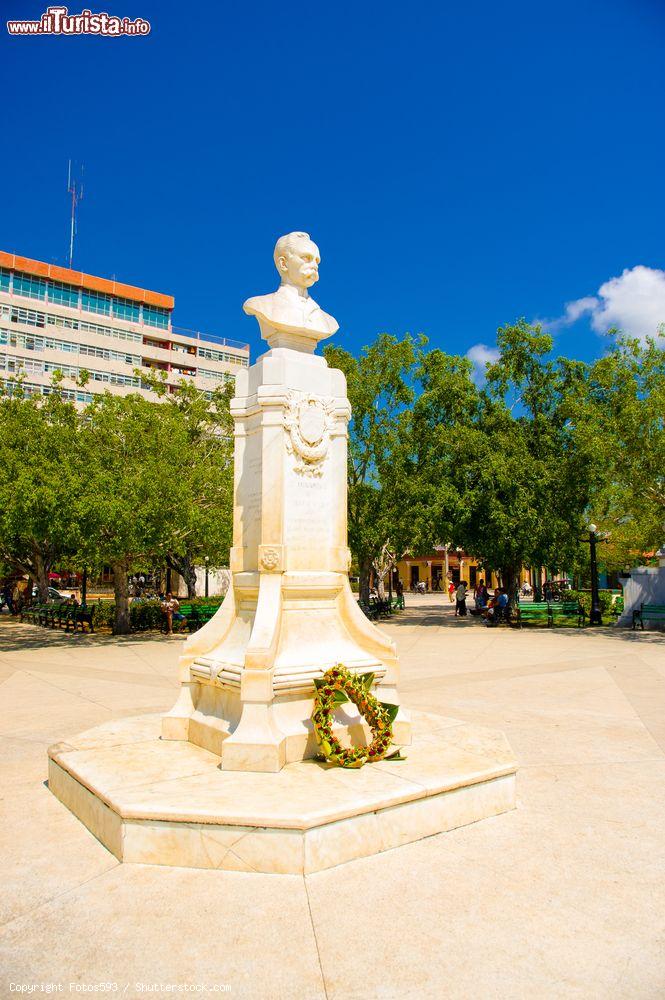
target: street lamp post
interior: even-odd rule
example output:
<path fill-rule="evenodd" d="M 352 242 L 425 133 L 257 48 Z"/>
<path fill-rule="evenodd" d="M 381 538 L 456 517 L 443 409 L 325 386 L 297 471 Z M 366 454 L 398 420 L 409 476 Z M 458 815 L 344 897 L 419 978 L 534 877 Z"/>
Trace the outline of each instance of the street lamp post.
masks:
<path fill-rule="evenodd" d="M 605 532 L 598 532 L 596 524 L 588 524 L 588 537 L 581 538 L 579 541 L 588 543 L 590 547 L 591 598 L 591 609 L 589 619 L 589 625 L 602 625 L 602 617 L 599 594 L 599 586 L 597 556 L 597 544 L 599 541 L 608 542 L 610 537 L 609 533 Z"/>
<path fill-rule="evenodd" d="M 591 608 L 589 621 L 590 625 L 602 625 L 602 618 L 599 595 L 599 586 L 597 562 L 597 528 L 595 524 L 589 524 L 589 531 L 590 559 L 591 585 Z"/>
<path fill-rule="evenodd" d="M 205 555 L 205 597 L 208 598 L 209 594 L 209 557 Z"/>

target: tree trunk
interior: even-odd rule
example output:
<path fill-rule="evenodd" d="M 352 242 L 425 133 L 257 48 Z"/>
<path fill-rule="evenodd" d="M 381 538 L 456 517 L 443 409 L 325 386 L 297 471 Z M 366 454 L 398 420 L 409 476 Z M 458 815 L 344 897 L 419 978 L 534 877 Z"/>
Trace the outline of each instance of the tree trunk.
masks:
<path fill-rule="evenodd" d="M 188 598 L 192 598 L 196 597 L 196 587 L 197 579 L 195 567 L 193 561 L 187 553 L 184 555 L 179 555 L 167 554 L 167 564 L 182 577 L 187 587 L 187 594 Z"/>
<path fill-rule="evenodd" d="M 47 603 L 48 599 L 49 573 L 50 566 L 44 559 L 42 554 L 36 547 L 33 551 L 33 568 L 29 575 L 34 582 L 38 589 L 38 599 L 40 603 Z"/>
<path fill-rule="evenodd" d="M 511 602 L 517 601 L 518 584 L 520 568 L 513 566 L 507 566 L 502 569 L 501 574 L 502 585 L 508 595 Z"/>
<path fill-rule="evenodd" d="M 363 557 L 359 563 L 359 592 L 360 604 L 369 605 L 370 599 L 370 581 L 372 565 L 372 561 L 370 557 Z"/>
<path fill-rule="evenodd" d="M 114 578 L 115 611 L 114 634 L 124 635 L 130 633 L 131 629 L 129 602 L 128 569 L 126 561 L 122 560 L 112 563 Z"/>

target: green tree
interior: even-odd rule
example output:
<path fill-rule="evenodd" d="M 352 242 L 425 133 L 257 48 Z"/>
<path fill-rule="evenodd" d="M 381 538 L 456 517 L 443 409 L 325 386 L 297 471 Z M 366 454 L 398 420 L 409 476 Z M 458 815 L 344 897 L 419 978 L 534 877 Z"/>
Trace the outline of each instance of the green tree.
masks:
<path fill-rule="evenodd" d="M 661 343 L 649 339 L 646 344 L 612 333 L 609 352 L 592 364 L 584 366 L 570 380 L 566 406 L 576 450 L 585 456 L 593 471 L 588 518 L 610 534 L 609 544 L 603 547 L 600 557 L 608 568 L 618 569 L 643 561 L 644 554 L 653 551 L 665 542 L 665 351 Z"/>
<path fill-rule="evenodd" d="M 167 564 L 181 575 L 187 586 L 189 598 L 196 595 L 196 566 L 208 558 L 210 567 L 227 566 L 232 539 L 233 515 L 233 424 L 229 406 L 234 387 L 231 380 L 207 394 L 187 380 L 182 379 L 175 392 L 167 392 L 164 381 L 150 374 L 146 379 L 161 400 L 165 425 L 177 427 L 177 440 L 184 434 L 185 448 L 178 458 L 178 475 L 181 479 L 179 495 L 181 505 L 175 522 L 171 527 L 166 557 Z"/>
<path fill-rule="evenodd" d="M 505 587 L 513 591 L 522 564 L 563 566 L 574 556 L 578 528 L 588 501 L 588 477 L 585 463 L 573 449 L 563 404 L 568 368 L 547 358 L 552 346 L 551 338 L 522 320 L 498 330 L 499 359 L 487 369 L 487 384 L 481 389 L 474 384 L 470 361 L 435 350 L 423 358 L 421 376 L 423 391 L 414 408 L 414 440 L 421 480 L 430 479 L 427 505 L 440 541 L 452 541 L 483 560 L 485 566 L 499 574 Z"/>
<path fill-rule="evenodd" d="M 137 394 L 117 396 L 106 393 L 96 397 L 86 408 L 79 442 L 89 459 L 81 522 L 82 529 L 81 562 L 110 565 L 113 571 L 116 612 L 114 631 L 119 634 L 130 632 L 128 578 L 129 571 L 149 558 L 164 557 L 178 528 L 180 513 L 186 503 L 187 479 L 179 473 L 187 460 L 187 437 L 184 423 L 171 419 L 172 411 Z"/>
<path fill-rule="evenodd" d="M 522 320 L 500 328 L 496 337 L 500 355 L 495 364 L 488 366 L 483 406 L 498 428 L 497 441 L 505 451 L 507 465 L 516 479 L 510 495 L 514 537 L 523 539 L 519 545 L 512 544 L 509 549 L 522 556 L 511 565 L 506 561 L 503 572 L 508 586 L 512 586 L 519 565 L 523 563 L 560 570 L 574 565 L 579 550 L 578 535 L 587 519 L 593 472 L 593 458 L 576 447 L 568 412 L 567 401 L 570 385 L 578 382 L 584 371 L 584 365 L 561 358 L 551 359 L 552 338 L 538 326 Z"/>
<path fill-rule="evenodd" d="M 409 516 L 409 497 L 415 489 L 414 481 L 396 476 L 396 466 L 405 466 L 410 439 L 411 408 L 413 403 L 415 367 L 422 343 L 407 335 L 401 341 L 392 335 L 382 334 L 356 358 L 339 346 L 333 345 L 326 348 L 324 354 L 330 366 L 343 370 L 347 380 L 347 389 L 352 411 L 349 433 L 348 468 L 348 508 L 349 544 L 359 568 L 361 601 L 368 602 L 370 578 L 373 562 L 378 559 L 386 543 L 399 554 L 417 539 L 415 527 Z"/>
<path fill-rule="evenodd" d="M 85 461 L 77 447 L 77 440 L 80 433 L 80 418 L 73 404 L 64 400 L 59 392 L 60 380 L 56 376 L 52 392 L 47 397 L 26 395 L 20 378 L 0 382 L 0 424 L 3 430 L 0 440 L 0 558 L 15 571 L 29 576 L 38 589 L 40 600 L 46 601 L 50 571 L 64 559 L 76 552 L 80 544 L 80 505 L 85 486 Z"/>

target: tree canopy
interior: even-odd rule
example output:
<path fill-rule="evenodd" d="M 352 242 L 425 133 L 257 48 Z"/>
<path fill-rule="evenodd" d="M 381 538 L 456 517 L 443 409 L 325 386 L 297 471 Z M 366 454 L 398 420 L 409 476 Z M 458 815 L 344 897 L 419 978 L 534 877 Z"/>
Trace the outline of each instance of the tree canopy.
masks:
<path fill-rule="evenodd" d="M 538 326 L 519 320 L 498 330 L 498 356 L 479 380 L 467 358 L 429 348 L 426 339 L 382 334 L 356 358 L 337 345 L 326 348 L 327 362 L 345 372 L 352 412 L 349 434 L 348 483 L 349 542 L 361 576 L 361 596 L 367 599 L 372 567 L 381 578 L 405 552 L 429 552 L 436 543 L 459 545 L 512 586 L 520 565 L 575 568 L 588 557 L 578 540 L 590 519 L 610 535 L 603 562 L 617 568 L 640 562 L 665 541 L 665 353 L 658 341 L 639 342 L 613 334 L 602 357 L 590 364 L 552 356 L 553 340 Z M 231 543 L 233 482 L 230 385 L 205 394 L 185 380 L 174 393 L 157 377 L 143 374 L 158 398 L 105 393 L 79 411 L 68 399 L 57 372 L 48 396 L 28 396 L 19 376 L 0 385 L 0 563 L 32 578 L 45 598 L 51 568 L 112 565 L 115 577 L 118 632 L 128 628 L 127 574 L 150 560 L 165 562 L 182 574 L 193 596 L 196 564 L 225 565 Z"/>
<path fill-rule="evenodd" d="M 0 559 L 15 570 L 30 575 L 45 600 L 50 570 L 56 566 L 99 567 L 110 564 L 114 573 L 117 633 L 129 630 L 128 573 L 151 561 L 166 561 L 184 575 L 191 593 L 195 584 L 194 562 L 207 556 L 212 567 L 227 563 L 232 527 L 232 439 L 230 431 L 229 389 L 223 388 L 207 397 L 188 382 L 156 403 L 138 394 L 123 395 L 100 394 L 80 412 L 63 398 L 58 377 L 47 397 L 23 395 L 20 379 L 8 383 L 0 397 L 0 418 L 5 432 L 0 441 Z"/>
<path fill-rule="evenodd" d="M 660 345 L 610 338 L 607 353 L 593 364 L 552 356 L 553 340 L 541 328 L 522 319 L 497 330 L 498 357 L 479 381 L 468 358 L 428 349 L 425 341 L 382 335 L 356 359 L 338 348 L 327 348 L 326 359 L 346 372 L 353 413 L 350 434 L 349 473 L 350 544 L 360 567 L 362 594 L 371 568 L 390 538 L 398 552 L 428 550 L 436 543 L 458 544 L 499 575 L 510 589 L 522 564 L 559 570 L 583 567 L 588 557 L 578 540 L 591 519 L 611 534 L 605 560 L 609 566 L 635 563 L 665 540 L 665 431 L 665 355 Z"/>
<path fill-rule="evenodd" d="M 81 545 L 81 504 L 84 492 L 85 463 L 76 443 L 80 419 L 73 404 L 63 400 L 57 390 L 59 382 L 55 380 L 54 392 L 45 398 L 25 395 L 20 377 L 11 384 L 11 393 L 0 394 L 0 425 L 3 431 L 0 437 L 0 558 L 9 567 L 30 577 L 45 599 L 51 568 L 73 557 Z"/>

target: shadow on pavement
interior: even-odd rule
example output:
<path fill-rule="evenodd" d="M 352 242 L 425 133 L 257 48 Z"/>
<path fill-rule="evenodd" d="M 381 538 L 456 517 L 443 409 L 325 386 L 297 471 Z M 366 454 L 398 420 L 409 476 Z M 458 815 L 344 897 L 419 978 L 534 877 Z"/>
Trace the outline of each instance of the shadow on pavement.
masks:
<path fill-rule="evenodd" d="M 541 625 L 531 625 L 520 628 L 503 624 L 492 628 L 488 627 L 481 617 L 468 613 L 466 617 L 456 619 L 453 606 L 447 603 L 425 604 L 409 607 L 408 597 L 405 610 L 388 619 L 379 620 L 376 624 L 380 627 L 387 624 L 397 627 L 406 627 L 416 625 L 427 627 L 431 626 L 447 628 L 467 628 L 471 627 L 500 632 L 509 629 L 514 632 L 527 635 L 536 632 L 563 634 L 575 634 L 583 641 L 598 635 L 624 642 L 648 642 L 665 645 L 665 632 L 657 630 L 634 631 L 629 627 L 606 626 L 596 627 L 558 626 L 551 628 Z"/>
<path fill-rule="evenodd" d="M 125 636 L 117 636 L 108 632 L 96 633 L 65 633 L 64 631 L 20 622 L 16 619 L 3 615 L 0 619 L 0 652 L 9 653 L 27 649 L 88 647 L 95 648 L 113 645 L 152 643 L 159 640 L 168 643 L 187 638 L 187 634 L 183 633 L 169 637 L 162 633 L 155 631 L 138 632 Z"/>

